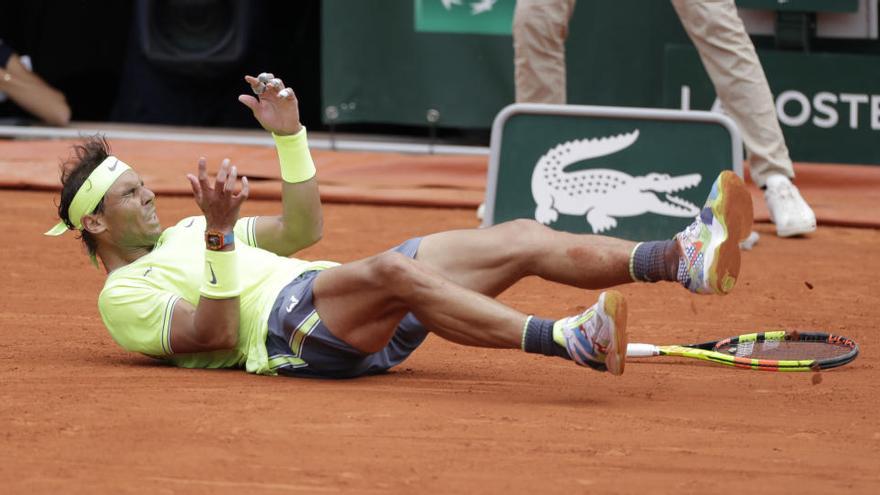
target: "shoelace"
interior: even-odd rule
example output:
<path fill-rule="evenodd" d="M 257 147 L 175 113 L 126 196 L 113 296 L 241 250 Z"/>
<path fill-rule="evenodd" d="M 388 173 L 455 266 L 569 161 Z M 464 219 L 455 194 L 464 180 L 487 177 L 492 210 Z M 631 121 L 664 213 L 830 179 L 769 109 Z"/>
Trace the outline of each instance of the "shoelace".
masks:
<path fill-rule="evenodd" d="M 686 243 L 691 244 L 700 238 L 700 233 L 702 229 L 702 221 L 696 220 L 689 225 L 685 229 L 681 234 L 683 239 Z"/>

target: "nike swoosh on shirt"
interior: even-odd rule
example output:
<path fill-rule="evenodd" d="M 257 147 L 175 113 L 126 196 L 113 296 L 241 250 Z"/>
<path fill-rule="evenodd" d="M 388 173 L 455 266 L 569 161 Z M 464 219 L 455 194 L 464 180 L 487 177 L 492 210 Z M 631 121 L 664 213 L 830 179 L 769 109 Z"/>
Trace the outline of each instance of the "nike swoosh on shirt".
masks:
<path fill-rule="evenodd" d="M 285 308 L 288 313 L 292 312 L 295 307 L 298 303 L 299 302 L 296 296 L 291 296 L 290 299 L 289 305 Z"/>
<path fill-rule="evenodd" d="M 195 219 L 190 219 L 189 223 L 183 226 L 186 228 L 191 227 L 193 224 Z"/>

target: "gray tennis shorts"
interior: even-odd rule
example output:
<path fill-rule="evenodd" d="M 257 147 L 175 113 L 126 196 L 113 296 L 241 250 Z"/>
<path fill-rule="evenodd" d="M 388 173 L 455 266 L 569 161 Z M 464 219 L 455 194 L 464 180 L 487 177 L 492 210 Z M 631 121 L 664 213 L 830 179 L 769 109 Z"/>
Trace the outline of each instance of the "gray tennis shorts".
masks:
<path fill-rule="evenodd" d="M 309 271 L 302 274 L 282 289 L 274 305 L 268 321 L 269 328 L 266 345 L 270 361 L 279 356 L 289 356 L 303 361 L 304 365 L 285 363 L 274 369 L 280 374 L 291 376 L 330 378 L 349 378 L 382 373 L 404 361 L 427 337 L 428 332 L 412 314 L 408 313 L 401 321 L 387 346 L 376 353 L 364 353 L 335 337 L 324 324 L 313 305 L 313 283 L 319 271 Z M 422 238 L 412 238 L 392 250 L 414 259 Z"/>

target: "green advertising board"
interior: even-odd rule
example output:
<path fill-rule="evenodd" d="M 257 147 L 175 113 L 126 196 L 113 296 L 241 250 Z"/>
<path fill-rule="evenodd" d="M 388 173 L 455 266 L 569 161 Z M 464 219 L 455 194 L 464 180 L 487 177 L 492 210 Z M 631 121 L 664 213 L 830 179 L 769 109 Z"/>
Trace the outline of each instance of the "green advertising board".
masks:
<path fill-rule="evenodd" d="M 500 110 L 514 101 L 512 36 L 501 33 L 501 19 L 512 19 L 513 0 L 377 0 L 355 2 L 350 0 L 326 0 L 322 1 L 321 96 L 326 124 L 388 124 L 426 127 L 455 128 L 487 129 Z M 714 97 L 712 87 L 669 1 L 631 0 L 624 2 L 578 2 L 570 22 L 566 48 L 569 103 L 610 106 L 682 108 L 682 86 L 690 87 L 690 109 L 710 110 Z M 791 155 L 798 161 L 871 164 L 880 164 L 880 146 L 873 146 L 878 130 L 872 128 L 880 101 L 880 40 L 823 40 L 822 49 L 859 52 L 863 54 L 758 51 L 773 91 L 778 96 L 785 92 L 784 107 L 796 124 L 805 116 L 809 120 L 801 125 L 782 124 Z M 811 0 L 809 9 L 851 10 L 853 1 Z M 834 107 L 838 118 L 831 132 L 821 126 L 834 120 L 822 110 L 828 106 Z M 776 2 L 781 10 L 807 5 L 807 0 Z M 858 112 L 857 129 L 849 128 L 851 104 Z M 809 101 L 811 111 L 801 117 L 802 95 Z M 492 10 L 473 15 L 474 7 L 491 3 Z M 690 48 L 689 55 L 676 54 L 670 46 Z M 756 37 L 756 43 L 771 46 L 773 41 Z M 818 116 L 818 129 L 811 121 Z"/>
<path fill-rule="evenodd" d="M 689 224 L 698 213 L 717 175 L 723 170 L 734 170 L 742 176 L 742 144 L 737 128 L 728 117 L 712 112 L 688 112 L 654 109 L 561 105 L 516 104 L 506 107 L 496 118 L 493 127 L 483 227 L 518 218 L 532 218 L 554 229 L 578 233 L 595 233 L 637 240 L 669 238 Z"/>
<path fill-rule="evenodd" d="M 326 124 L 377 123 L 427 127 L 426 114 L 435 109 L 439 115 L 438 127 L 488 129 L 500 110 L 514 101 L 512 21 L 513 0 L 497 0 L 491 12 L 507 18 L 506 35 L 499 35 L 487 26 L 467 27 L 461 17 L 484 18 L 488 13 L 471 16 L 472 5 L 484 2 L 480 0 L 462 0 L 447 11 L 442 0 L 324 0 L 322 4 L 321 89 Z M 568 69 L 568 92 L 570 103 L 599 105 L 658 106 L 662 98 L 663 45 L 668 42 L 684 43 L 688 40 L 669 1 L 632 0 L 625 2 L 578 2 L 570 23 L 567 45 Z"/>
<path fill-rule="evenodd" d="M 859 0 L 736 0 L 736 5 L 741 8 L 794 12 L 834 12 L 841 13 L 857 11 L 859 6 Z"/>
<path fill-rule="evenodd" d="M 774 97 L 777 113 L 792 159 L 800 161 L 867 164 L 880 162 L 880 61 L 880 57 L 875 56 L 769 51 L 758 51 Z M 722 111 L 712 85 L 694 48 L 686 45 L 672 45 L 667 47 L 665 55 L 664 90 L 664 105 L 673 108 Z"/>
<path fill-rule="evenodd" d="M 454 33 L 463 33 L 497 35 L 510 35 L 515 4 L 515 0 L 415 0 L 415 28 L 417 32 Z"/>

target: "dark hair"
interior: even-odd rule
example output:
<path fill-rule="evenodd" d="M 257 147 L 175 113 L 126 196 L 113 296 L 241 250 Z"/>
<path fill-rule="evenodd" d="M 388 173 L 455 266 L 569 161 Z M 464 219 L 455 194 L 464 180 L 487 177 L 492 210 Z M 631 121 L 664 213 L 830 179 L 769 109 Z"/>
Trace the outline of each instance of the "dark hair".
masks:
<path fill-rule="evenodd" d="M 87 138 L 84 142 L 73 146 L 71 156 L 61 164 L 61 180 L 62 188 L 60 202 L 58 206 L 58 215 L 71 230 L 75 228 L 69 216 L 69 208 L 77 192 L 89 176 L 111 153 L 109 144 L 103 135 L 98 134 Z M 95 255 L 97 244 L 95 238 L 88 232 L 82 229 L 80 236 L 90 255 Z M 102 213 L 105 205 L 103 197 L 93 212 Z"/>

